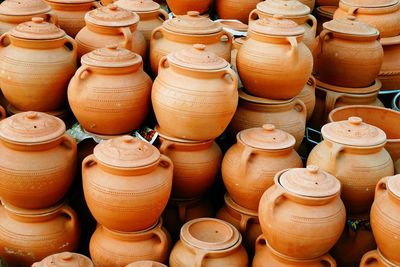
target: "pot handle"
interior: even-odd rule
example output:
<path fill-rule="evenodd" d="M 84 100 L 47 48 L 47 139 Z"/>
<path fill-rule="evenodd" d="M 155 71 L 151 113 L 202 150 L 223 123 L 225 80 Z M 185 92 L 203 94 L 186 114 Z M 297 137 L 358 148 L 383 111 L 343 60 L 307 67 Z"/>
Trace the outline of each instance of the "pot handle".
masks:
<path fill-rule="evenodd" d="M 161 226 L 160 225 L 151 230 L 151 231 L 160 241 L 161 246 L 162 250 L 168 250 L 168 246 L 165 245 L 168 244 L 169 244 L 169 240 L 165 232 L 163 231 Z M 163 255 L 166 253 L 161 253 L 159 255 Z"/>
<path fill-rule="evenodd" d="M 245 214 L 241 214 L 240 222 L 239 226 L 239 230 L 242 235 L 243 238 L 247 237 L 246 236 L 248 226 L 248 222 L 252 219 L 252 217 Z"/>
<path fill-rule="evenodd" d="M 4 119 L 5 117 L 6 119 L 6 113 L 5 109 L 1 106 L 0 107 L 0 120 Z"/>
<path fill-rule="evenodd" d="M 265 234 L 260 234 L 262 235 L 259 235 L 255 242 L 255 250 L 256 252 L 262 249 L 262 247 L 266 246 L 266 239 L 264 235 Z"/>
<path fill-rule="evenodd" d="M 343 151 L 345 148 L 345 147 L 337 143 L 333 143 L 331 152 L 330 153 L 330 159 L 328 165 L 325 167 L 327 167 L 326 171 L 332 173 L 334 173 L 335 172 L 337 159 L 339 157 L 339 153 Z"/>
<path fill-rule="evenodd" d="M 314 88 L 316 87 L 316 80 L 314 76 L 310 76 L 310 77 L 307 83 L 308 85 Z"/>
<path fill-rule="evenodd" d="M 164 168 L 168 169 L 173 168 L 173 163 L 170 158 L 162 154 L 161 155 L 159 165 Z"/>
<path fill-rule="evenodd" d="M 257 9 L 254 9 L 250 12 L 249 17 L 248 19 L 249 23 L 258 19 L 260 18 L 258 17 L 260 17 Z"/>
<path fill-rule="evenodd" d="M 168 65 L 166 63 L 168 62 L 167 57 L 168 56 L 165 56 L 161 58 L 159 64 L 159 70 L 168 68 Z"/>
<path fill-rule="evenodd" d="M 238 78 L 236 72 L 234 71 L 230 68 L 226 68 L 224 71 L 223 76 L 224 79 L 227 80 L 226 77 L 228 75 L 230 76 L 232 80 L 230 81 L 229 81 L 232 86 L 232 91 L 233 93 L 237 92 L 238 86 Z M 160 65 L 161 67 L 161 63 L 160 61 Z"/>
<path fill-rule="evenodd" d="M 377 252 L 377 250 L 372 250 L 374 251 L 370 251 L 365 254 L 364 255 L 361 260 L 360 265 L 361 266 L 367 266 L 371 265 L 372 267 L 372 263 L 376 262 L 380 263 L 380 258 Z"/>
<path fill-rule="evenodd" d="M 325 90 L 323 91 L 326 93 L 325 102 L 325 107 L 324 114 L 323 118 L 327 118 L 328 114 L 334 109 L 337 102 L 343 95 L 343 94 L 331 91 Z M 323 123 L 325 123 L 324 121 Z"/>
<path fill-rule="evenodd" d="M 82 66 L 76 71 L 75 76 L 78 77 L 78 80 L 85 80 L 87 76 L 88 75 L 92 72 L 90 67 L 88 66 Z"/>
<path fill-rule="evenodd" d="M 131 50 L 130 49 L 132 45 L 132 41 L 133 35 L 129 27 L 121 27 L 120 30 L 121 32 L 124 36 L 124 40 L 122 44 L 121 43 L 122 47 L 123 47 L 129 50 Z"/>
<path fill-rule="evenodd" d="M 220 41 L 226 43 L 232 44 L 233 40 L 233 38 L 232 34 L 231 34 L 228 32 L 224 30 L 221 33 Z M 226 36 L 227 38 L 226 40 L 221 38 L 225 36 Z"/>
<path fill-rule="evenodd" d="M 68 224 L 71 228 L 72 229 L 79 226 L 79 224 L 76 213 L 72 208 L 66 205 L 64 205 L 60 210 L 59 214 L 64 214 L 70 217 L 70 222 Z"/>
<path fill-rule="evenodd" d="M 161 142 L 160 148 L 159 146 L 159 151 L 163 154 L 165 154 L 166 150 L 173 146 L 174 144 L 174 143 L 169 141 L 165 139 Z"/>
<path fill-rule="evenodd" d="M 3 34 L 0 36 L 0 48 L 2 47 L 6 47 L 9 46 L 4 44 L 4 39 L 9 38 L 9 33 L 7 32 Z"/>
<path fill-rule="evenodd" d="M 193 267 L 203 267 L 204 265 L 204 260 L 208 254 L 208 252 L 207 251 L 199 250 L 201 251 L 196 251 L 194 262 L 194 263 Z"/>
<path fill-rule="evenodd" d="M 160 26 L 156 28 L 152 31 L 151 35 L 151 39 L 150 43 L 152 43 L 153 40 L 157 40 L 161 38 L 163 35 L 163 30 L 162 26 Z M 161 37 L 157 37 L 157 33 L 158 33 L 162 36 Z"/>
<path fill-rule="evenodd" d="M 257 152 L 254 148 L 247 146 L 246 146 L 240 158 L 239 167 L 241 177 L 244 178 L 247 172 L 247 165 L 251 156 Z"/>
<path fill-rule="evenodd" d="M 293 58 L 292 61 L 296 61 L 297 63 L 299 56 L 299 50 L 298 45 L 297 38 L 293 36 L 288 36 L 290 37 L 286 37 L 286 38 L 290 44 L 291 45 L 291 49 L 290 50 L 289 55 Z"/>
<path fill-rule="evenodd" d="M 376 199 L 385 192 L 387 191 L 387 185 L 389 178 L 390 177 L 385 177 L 381 179 L 376 186 L 375 191 L 375 199 Z"/>
<path fill-rule="evenodd" d="M 161 8 L 158 10 L 159 16 L 163 21 L 170 19 L 169 18 L 169 16 L 167 12 Z"/>
<path fill-rule="evenodd" d="M 296 98 L 294 101 L 294 109 L 298 112 L 302 113 L 304 117 L 305 120 L 307 116 L 307 108 L 303 101 L 299 99 Z"/>
<path fill-rule="evenodd" d="M 71 150 L 77 150 L 77 145 L 76 140 L 67 133 L 65 133 L 61 138 L 61 143 L 67 148 Z"/>
<path fill-rule="evenodd" d="M 71 37 L 67 35 L 66 34 L 65 39 L 66 39 L 64 43 L 64 45 L 69 44 L 73 45 L 72 46 L 72 49 L 70 51 L 75 55 L 73 56 L 77 57 L 77 48 L 78 50 L 77 42 Z"/>
<path fill-rule="evenodd" d="M 46 15 L 46 20 L 51 23 L 57 25 L 58 23 L 58 16 L 56 14 L 48 13 Z"/>
<path fill-rule="evenodd" d="M 314 38 L 315 36 L 317 26 L 317 22 L 316 18 L 313 15 L 309 14 L 308 15 L 308 20 L 312 22 L 311 29 L 311 30 L 314 34 Z"/>
<path fill-rule="evenodd" d="M 354 15 L 357 11 L 359 8 L 357 7 L 349 7 L 349 9 L 347 11 L 347 15 Z"/>
<path fill-rule="evenodd" d="M 323 29 L 319 35 L 317 39 L 316 47 L 312 50 L 314 51 L 318 51 L 315 49 L 317 48 L 319 48 L 319 54 L 322 53 L 323 47 L 323 43 L 329 38 L 332 33 L 331 31 L 324 29 Z"/>
<path fill-rule="evenodd" d="M 333 257 L 328 254 L 325 254 L 327 255 L 322 256 L 320 260 L 321 263 L 327 263 L 327 265 L 324 264 L 323 266 L 335 267 L 337 266 L 336 262 Z"/>
<path fill-rule="evenodd" d="M 285 197 L 285 192 L 282 188 L 275 185 L 275 189 L 271 194 L 267 203 L 267 211 L 269 214 L 271 219 L 272 218 L 273 218 L 276 204 L 279 199 Z"/>
<path fill-rule="evenodd" d="M 83 160 L 82 165 L 82 173 L 83 171 L 83 170 L 89 168 L 94 165 L 97 164 L 97 161 L 93 154 L 92 154 L 88 156 Z"/>

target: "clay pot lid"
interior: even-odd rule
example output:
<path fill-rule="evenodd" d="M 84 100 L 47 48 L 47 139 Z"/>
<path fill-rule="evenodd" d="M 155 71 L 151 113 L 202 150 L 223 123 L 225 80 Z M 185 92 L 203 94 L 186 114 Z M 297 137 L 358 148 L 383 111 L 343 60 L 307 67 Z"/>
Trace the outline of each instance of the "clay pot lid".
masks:
<path fill-rule="evenodd" d="M 51 7 L 48 5 L 42 0 L 6 0 L 0 4 L 0 14 L 12 16 L 23 16 L 28 15 L 43 14 L 51 11 Z"/>
<path fill-rule="evenodd" d="M 335 11 L 339 8 L 336 6 L 321 6 L 317 7 L 317 14 L 323 16 L 327 18 L 333 19 L 333 18 Z"/>
<path fill-rule="evenodd" d="M 324 171 L 320 170 L 318 166 L 308 165 L 307 168 L 295 168 L 289 169 L 280 174 L 278 179 L 280 185 L 288 191 L 295 194 L 302 196 L 309 197 L 320 198 L 332 196 L 340 192 L 341 186 L 339 180 L 330 174 Z"/>
<path fill-rule="evenodd" d="M 200 219 L 195 219 L 188 222 L 183 225 L 180 232 L 180 237 L 182 241 L 193 247 L 204 250 L 211 251 L 219 251 L 226 250 L 232 247 L 241 242 L 241 236 L 238 230 L 233 226 L 231 224 L 219 219 L 211 218 L 198 218 Z"/>
<path fill-rule="evenodd" d="M 288 19 L 284 19 L 283 15 L 274 15 L 273 18 L 261 18 L 257 20 L 250 23 L 249 26 L 249 30 L 262 34 L 276 36 L 299 36 L 304 34 L 305 30 L 294 21 Z"/>
<path fill-rule="evenodd" d="M 389 189 L 392 193 L 398 197 L 400 197 L 400 174 L 397 175 L 393 176 L 391 176 L 388 180 L 387 185 L 388 191 Z"/>
<path fill-rule="evenodd" d="M 174 32 L 183 34 L 198 35 L 203 35 L 215 33 L 222 31 L 222 26 L 217 22 L 212 21 L 208 18 L 201 16 L 199 12 L 195 11 L 189 11 L 186 15 L 178 16 L 174 18 L 169 19 L 163 22 L 163 27 L 168 30 Z"/>
<path fill-rule="evenodd" d="M 95 2 L 97 0 L 46 0 L 46 1 L 54 3 L 65 4 L 79 4 Z"/>
<path fill-rule="evenodd" d="M 126 9 L 121 8 L 114 4 L 108 4 L 110 5 L 100 7 L 91 11 L 87 12 L 85 15 L 85 21 L 93 24 L 102 26 L 111 27 L 122 27 L 131 26 L 139 22 L 139 17 L 137 14 Z"/>
<path fill-rule="evenodd" d="M 97 145 L 95 147 L 93 153 L 97 160 L 107 165 L 119 168 L 136 168 L 145 166 L 150 165 L 154 163 L 159 160 L 160 156 L 159 150 L 150 144 L 137 138 L 128 135 L 124 135 L 124 136 L 102 141 Z"/>
<path fill-rule="evenodd" d="M 243 89 L 244 88 L 239 88 L 238 90 L 239 94 L 239 98 L 248 102 L 255 103 L 255 104 L 274 105 L 288 104 L 294 100 L 294 98 L 286 100 L 277 100 L 262 98 L 254 96 L 251 95 L 246 93 Z"/>
<path fill-rule="evenodd" d="M 82 56 L 81 60 L 82 64 L 88 65 L 96 67 L 104 67 L 117 68 L 133 66 L 138 64 L 142 64 L 142 58 L 135 53 L 127 49 L 118 47 L 118 45 L 108 45 L 104 48 L 100 48 L 93 51 Z"/>
<path fill-rule="evenodd" d="M 290 134 L 284 131 L 276 129 L 275 125 L 271 124 L 266 124 L 261 127 L 256 128 L 252 128 L 240 131 L 238 134 L 238 138 L 246 145 L 250 146 L 254 148 L 266 150 L 275 150 L 286 149 L 294 146 L 296 142 L 295 138 Z"/>
<path fill-rule="evenodd" d="M 66 126 L 62 120 L 54 116 L 39 112 L 31 112 L 24 112 L 16 114 L 0 121 L 0 138 L 8 142 L 23 144 L 37 144 L 44 143 L 55 140 L 64 134 L 66 130 Z"/>
<path fill-rule="evenodd" d="M 358 21 L 356 21 L 356 17 L 351 15 L 350 15 L 345 19 L 336 19 L 323 23 L 323 28 L 328 30 L 332 32 L 338 33 L 355 36 L 360 36 L 364 37 L 373 36 L 379 37 L 379 32 L 377 29 L 370 26 L 362 22 Z"/>
<path fill-rule="evenodd" d="M 213 52 L 207 51 L 206 46 L 202 44 L 194 44 L 191 48 L 187 49 L 180 50 L 176 52 L 167 55 L 168 62 L 181 67 L 193 69 L 198 70 L 218 70 L 226 68 L 230 64 L 226 60 L 220 57 Z"/>
<path fill-rule="evenodd" d="M 253 217 L 253 218 L 258 220 L 258 212 L 253 210 L 247 209 L 239 205 L 235 202 L 232 199 L 228 193 L 225 193 L 224 197 L 224 201 L 226 205 L 227 206 L 239 213 Z"/>
<path fill-rule="evenodd" d="M 324 138 L 337 143 L 345 145 L 361 147 L 367 147 L 381 145 L 386 142 L 386 135 L 384 131 L 375 126 L 364 123 L 360 117 L 349 117 L 348 120 L 341 121 L 328 123 L 322 127 L 321 132 Z"/>
<path fill-rule="evenodd" d="M 214 140 L 213 139 L 202 141 L 190 140 L 174 137 L 163 131 L 163 129 L 158 125 L 156 125 L 154 130 L 158 133 L 160 137 L 174 142 L 188 144 L 200 144 L 214 142 Z"/>
<path fill-rule="evenodd" d="M 167 267 L 167 266 L 161 263 L 153 261 L 138 261 L 127 265 L 126 267 Z"/>
<path fill-rule="evenodd" d="M 45 258 L 40 262 L 36 263 L 33 264 L 32 267 L 92 267 L 94 266 L 91 260 L 87 257 L 83 255 L 75 253 L 67 252 L 61 252 L 63 253 L 54 254 L 49 256 Z"/>
<path fill-rule="evenodd" d="M 10 35 L 19 38 L 23 39 L 36 40 L 45 40 L 58 39 L 66 36 L 66 33 L 55 25 L 51 23 L 44 21 L 44 18 L 40 17 L 33 17 L 30 21 L 24 22 L 20 24 L 15 27 L 10 31 Z"/>
<path fill-rule="evenodd" d="M 387 7 L 395 5 L 399 3 L 399 0 L 341 0 L 340 3 L 345 5 L 354 7 L 371 8 L 380 8 Z"/>
<path fill-rule="evenodd" d="M 145 13 L 146 12 L 153 12 L 160 9 L 160 5 L 157 3 L 151 0 L 119 0 L 115 2 L 114 3 L 114 4 L 122 8 L 129 10 L 133 12 Z"/>
<path fill-rule="evenodd" d="M 256 9 L 263 13 L 274 15 L 277 14 L 292 17 L 302 16 L 310 14 L 311 11 L 310 8 L 299 1 L 295 0 L 265 0 L 265 1 L 258 3 Z"/>

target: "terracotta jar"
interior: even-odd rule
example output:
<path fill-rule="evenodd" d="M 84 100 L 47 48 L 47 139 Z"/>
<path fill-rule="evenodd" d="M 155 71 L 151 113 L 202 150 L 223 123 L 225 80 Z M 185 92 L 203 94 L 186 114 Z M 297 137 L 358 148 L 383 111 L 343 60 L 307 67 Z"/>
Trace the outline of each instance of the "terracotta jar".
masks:
<path fill-rule="evenodd" d="M 344 121 L 334 122 L 324 125 L 321 130 L 324 140 L 313 149 L 309 155 L 307 163 L 317 165 L 322 169 L 337 177 L 342 182 L 342 192 L 341 197 L 346 206 L 347 213 L 360 213 L 367 212 L 371 207 L 374 197 L 374 189 L 379 180 L 383 177 L 393 175 L 394 171 L 393 162 L 389 154 L 384 148 L 386 141 L 386 134 L 380 129 L 374 126 L 364 123 L 360 117 L 351 117 Z"/>
<path fill-rule="evenodd" d="M 262 127 L 243 130 L 237 134 L 237 143 L 230 148 L 224 156 L 221 170 L 224 184 L 232 199 L 239 205 L 248 209 L 257 211 L 260 199 L 263 194 L 274 182 L 274 176 L 282 170 L 290 168 L 299 168 L 303 166 L 301 158 L 294 149 L 295 142 L 295 138 L 286 132 L 275 128 L 274 124 L 264 124 Z"/>
<path fill-rule="evenodd" d="M 248 267 L 248 262 L 247 254 L 241 243 L 242 239 L 240 233 L 235 227 L 228 223 L 218 219 L 208 218 L 202 218 L 188 221 L 181 229 L 181 237 L 172 250 L 169 261 L 169 267 L 198 267 L 205 266 L 210 267 L 225 266 Z"/>
<path fill-rule="evenodd" d="M 339 4 L 339 0 L 316 0 L 316 5 L 319 6 L 338 6 Z"/>
<path fill-rule="evenodd" d="M 136 261 L 136 262 L 126 265 L 126 267 L 167 267 L 167 266 L 161 263 L 153 261 Z"/>
<path fill-rule="evenodd" d="M 231 58 L 231 62 L 232 69 L 237 70 L 236 63 L 237 54 L 240 48 L 246 40 L 248 38 L 244 37 L 237 37 L 235 38 L 234 38 L 232 43 Z M 240 85 L 239 87 L 241 87 Z"/>
<path fill-rule="evenodd" d="M 307 112 L 307 118 L 306 116 L 307 121 L 310 119 L 313 113 L 315 107 L 316 101 L 316 93 L 315 95 L 316 82 L 315 77 L 311 76 L 306 85 L 296 98 L 300 100 L 305 104 Z"/>
<path fill-rule="evenodd" d="M 21 23 L 29 21 L 34 17 L 41 17 L 52 23 L 57 24 L 57 17 L 50 13 L 52 8 L 42 0 L 4 0 L 0 5 L 0 34 L 3 34 L 9 31 L 16 26 Z"/>
<path fill-rule="evenodd" d="M 261 2 L 261 0 L 215 0 L 215 4 L 216 12 L 219 18 L 224 19 L 235 19 L 247 24 L 248 22 L 249 15 L 252 10 L 256 8 L 257 3 Z"/>
<path fill-rule="evenodd" d="M 91 260 L 87 257 L 83 255 L 75 253 L 67 252 L 61 252 L 63 253 L 54 254 L 49 256 L 45 258 L 40 262 L 37 262 L 32 265 L 32 267 L 71 267 L 75 266 L 80 267 L 94 267 L 94 266 Z"/>
<path fill-rule="evenodd" d="M 146 54 L 146 41 L 141 32 L 137 30 L 137 28 L 139 21 L 139 17 L 137 14 L 125 9 L 119 7 L 114 4 L 109 4 L 111 5 L 101 7 L 86 13 L 85 18 L 86 26 L 79 31 L 75 38 L 78 44 L 78 55 L 79 57 L 98 48 L 102 48 L 108 45 L 112 45 L 117 44 L 122 47 L 130 50 L 145 58 Z"/>
<path fill-rule="evenodd" d="M 299 0 L 299 2 L 303 3 L 303 4 L 308 6 L 309 7 L 311 11 L 313 11 L 315 6 L 315 1 L 317 0 Z"/>
<path fill-rule="evenodd" d="M 273 249 L 268 243 L 264 235 L 260 235 L 255 243 L 256 248 L 256 252 L 255 256 L 253 260 L 252 267 L 268 267 L 272 266 L 277 267 L 337 267 L 335 260 L 331 256 L 327 254 L 320 257 L 313 259 L 306 260 L 302 260 L 291 258 L 281 254 Z"/>
<path fill-rule="evenodd" d="M 303 42 L 310 50 L 312 48 L 315 40 L 317 24 L 317 20 L 314 16 L 310 14 L 311 11 L 309 7 L 299 1 L 295 0 L 267 0 L 257 4 L 257 8 L 250 13 L 250 17 L 254 19 L 257 17 L 262 18 L 270 18 L 276 15 L 281 15 L 285 18 L 294 21 L 304 29 Z"/>
<path fill-rule="evenodd" d="M 186 140 L 172 137 L 165 133 L 156 126 L 156 130 L 159 134 L 160 145 L 159 149 L 161 153 L 169 157 L 172 161 L 174 165 L 174 169 L 172 195 L 175 198 L 194 198 L 202 196 L 213 184 L 220 170 L 222 158 L 222 151 L 214 140 L 202 141 L 204 142 Z"/>
<path fill-rule="evenodd" d="M 202 141 L 214 139 L 221 135 L 231 120 L 236 110 L 238 102 L 238 79 L 236 74 L 229 66 L 228 62 L 214 53 L 204 45 L 196 44 L 190 49 L 186 49 L 170 54 L 161 60 L 159 74 L 154 82 L 152 90 L 152 103 L 156 118 L 161 130 L 170 136 L 189 140 Z M 174 121 L 173 125 L 170 120 Z"/>
<path fill-rule="evenodd" d="M 76 61 L 77 55 L 76 42 L 63 31 L 54 25 L 46 22 L 41 17 L 34 17 L 31 21 L 20 24 L 0 37 L 0 56 L 2 63 L 0 67 L 0 85 L 3 93 L 8 102 L 18 109 L 25 111 L 53 111 L 59 109 L 66 101 L 66 94 L 68 83 L 76 70 Z"/>
<path fill-rule="evenodd" d="M 3 206 L 0 209 L 0 226 L 2 230 L 0 233 L 0 240 L 1 244 L 0 251 L 0 256 L 9 266 L 22 267 L 30 266 L 34 263 L 43 259 L 52 254 L 75 250 L 79 245 L 80 227 L 76 213 L 66 204 L 60 204 L 44 209 L 34 209 L 27 210 L 14 207 L 7 203 L 3 202 Z"/>
<path fill-rule="evenodd" d="M 369 252 L 364 255 L 361 261 L 360 266 L 361 267 L 370 267 L 368 266 L 375 267 L 395 267 L 399 266 L 393 263 L 392 263 L 386 259 L 379 250 L 374 250 Z"/>
<path fill-rule="evenodd" d="M 309 260 L 321 257 L 327 253 L 334 245 L 339 238 L 344 228 L 346 216 L 345 208 L 340 197 L 340 192 L 341 186 L 339 181 L 333 176 L 313 165 L 310 165 L 305 168 L 295 168 L 279 172 L 275 177 L 275 184 L 264 193 L 260 201 L 259 210 L 259 218 L 262 231 L 267 241 L 274 250 L 288 257 L 303 260 Z"/>
<path fill-rule="evenodd" d="M 112 230 L 130 232 L 143 230 L 150 227 L 158 220 L 168 201 L 171 192 L 173 167 L 171 160 L 162 154 L 153 146 L 146 142 L 130 136 L 123 136 L 102 142 L 95 147 L 93 154 L 85 158 L 82 164 L 83 189 L 87 204 L 92 214 L 98 223 Z"/>
<path fill-rule="evenodd" d="M 249 210 L 240 206 L 232 200 L 232 199 L 227 192 L 224 197 L 225 205 L 217 212 L 216 218 L 223 220 L 233 225 L 241 233 L 243 240 L 243 244 L 251 259 L 253 257 L 255 249 L 255 242 L 258 236 L 262 234 L 261 229 L 259 222 L 258 215 L 258 211 Z"/>
<path fill-rule="evenodd" d="M 74 177 L 76 169 L 77 146 L 75 140 L 66 133 L 65 124 L 59 119 L 53 116 L 38 112 L 25 112 L 11 116 L 4 120 L 0 121 L 0 153 L 2 156 L 0 163 L 0 194 L 2 199 L 17 207 L 29 209 L 45 208 L 54 204 L 64 197 L 70 186 Z"/>
<path fill-rule="evenodd" d="M 349 15 L 354 15 L 357 19 L 357 20 L 365 23 L 377 29 L 380 33 L 380 37 L 389 37 L 396 36 L 400 34 L 400 4 L 399 0 L 383 0 L 379 1 L 373 0 L 340 0 L 339 4 L 339 8 L 335 11 L 334 18 L 335 19 L 343 18 Z"/>
<path fill-rule="evenodd" d="M 383 63 L 378 77 L 382 83 L 382 90 L 398 90 L 400 82 L 400 63 L 397 59 L 400 55 L 400 36 L 394 36 L 396 37 L 381 38 L 380 42 L 383 47 L 384 53 Z"/>
<path fill-rule="evenodd" d="M 361 22 L 355 21 L 355 16 L 350 16 L 346 19 L 335 19 L 323 24 L 324 29 L 320 34 L 313 51 L 314 57 L 314 69 L 313 74 L 319 80 L 328 84 L 343 87 L 360 88 L 369 86 L 373 84 L 381 68 L 383 60 L 383 50 L 382 46 L 378 40 L 379 32 L 375 29 Z"/>
<path fill-rule="evenodd" d="M 154 74 L 158 73 L 159 64 L 162 58 L 170 53 L 179 51 L 191 47 L 195 44 L 203 44 L 207 45 L 208 49 L 229 62 L 231 55 L 232 36 L 224 30 L 220 24 L 200 15 L 199 12 L 191 11 L 185 15 L 176 17 L 165 21 L 163 25 L 153 30 L 150 43 L 150 58 L 151 68 Z"/>
<path fill-rule="evenodd" d="M 117 45 L 109 45 L 105 48 L 101 48 L 84 55 L 81 59 L 82 65 L 77 71 L 71 80 L 68 89 L 68 98 L 71 109 L 81 126 L 88 131 L 98 134 L 111 135 L 121 134 L 130 132 L 135 129 L 139 128 L 145 119 L 149 109 L 152 82 L 150 78 L 143 70 L 143 62 L 140 56 L 126 49 L 117 47 Z"/>
<path fill-rule="evenodd" d="M 196 11 L 200 13 L 205 13 L 208 9 L 211 3 L 211 0 L 168 0 L 166 1 L 168 5 L 168 6 L 172 12 L 176 15 L 184 15 L 189 11 Z"/>
<path fill-rule="evenodd" d="M 96 267 L 124 266 L 135 261 L 144 260 L 152 260 L 162 262 L 167 262 L 171 244 L 171 241 L 168 233 L 162 226 L 162 221 L 160 220 L 154 225 L 142 231 L 134 232 L 125 232 L 115 231 L 108 229 L 102 225 L 98 226 L 91 238 L 89 247 L 90 251 L 90 255 Z M 120 216 L 124 216 L 122 212 Z"/>
<path fill-rule="evenodd" d="M 300 145 L 304 136 L 307 112 L 306 107 L 302 101 L 297 99 L 293 99 L 284 101 L 271 100 L 252 96 L 241 90 L 239 90 L 239 106 L 229 126 L 229 133 L 231 137 L 233 137 L 242 130 L 261 126 L 264 124 L 274 124 L 278 128 L 294 136 L 296 140 L 295 148 L 297 149 Z"/>
<path fill-rule="evenodd" d="M 237 69 L 242 82 L 247 91 L 251 94 L 258 97 L 274 99 L 289 99 L 298 95 L 306 84 L 311 75 L 312 65 L 312 56 L 310 51 L 302 41 L 304 29 L 292 20 L 283 19 L 283 15 L 275 15 L 274 18 L 259 19 L 250 23 L 247 40 L 242 46 L 237 55 Z"/>
<path fill-rule="evenodd" d="M 323 29 L 323 23 L 327 22 L 333 19 L 334 12 L 335 12 L 338 7 L 336 6 L 320 6 L 316 8 L 317 27 L 316 37 L 317 36 L 318 36 Z"/>

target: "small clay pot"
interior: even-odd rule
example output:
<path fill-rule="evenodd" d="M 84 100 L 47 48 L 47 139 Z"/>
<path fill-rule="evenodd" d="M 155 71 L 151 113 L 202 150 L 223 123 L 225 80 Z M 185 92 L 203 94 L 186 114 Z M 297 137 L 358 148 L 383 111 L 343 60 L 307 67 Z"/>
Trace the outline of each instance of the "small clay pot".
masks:
<path fill-rule="evenodd" d="M 215 6 L 218 17 L 222 19 L 236 19 L 242 22 L 247 24 L 248 22 L 249 15 L 252 10 L 256 8 L 257 3 L 261 2 L 261 0 L 215 0 Z"/>
<path fill-rule="evenodd" d="M 126 267 L 167 267 L 167 266 L 161 263 L 153 261 L 137 261 L 133 263 L 131 263 L 125 266 Z"/>
<path fill-rule="evenodd" d="M 211 3 L 211 0 L 168 0 L 166 1 L 168 5 L 168 6 L 175 15 L 184 15 L 189 11 L 196 11 L 200 13 L 201 14 L 206 12 Z"/>
<path fill-rule="evenodd" d="M 320 36 L 319 35 L 323 29 L 323 23 L 327 22 L 333 19 L 334 13 L 338 7 L 336 6 L 320 6 L 316 8 L 317 27 L 316 36 Z"/>
<path fill-rule="evenodd" d="M 386 259 L 379 250 L 375 250 L 367 252 L 363 257 L 359 266 L 362 267 L 370 267 L 368 266 L 375 267 L 395 267 L 399 266 L 395 264 Z"/>
<path fill-rule="evenodd" d="M 382 84 L 382 90 L 398 90 L 400 82 L 400 63 L 394 59 L 400 55 L 400 36 L 394 36 L 396 37 L 380 38 L 380 42 L 383 47 L 384 53 L 383 63 L 378 77 Z"/>
<path fill-rule="evenodd" d="M 307 121 L 311 118 L 312 114 L 313 114 L 316 103 L 316 93 L 315 95 L 316 81 L 315 79 L 312 75 L 301 92 L 295 98 L 300 100 L 305 104 L 307 112 Z"/>
<path fill-rule="evenodd" d="M 58 267 L 69 267 L 73 266 L 86 267 L 94 267 L 94 266 L 91 260 L 87 257 L 83 255 L 75 253 L 67 252 L 61 252 L 63 253 L 54 254 L 49 256 L 45 258 L 40 262 L 37 262 L 32 265 L 32 267 L 47 267 L 51 266 Z"/>

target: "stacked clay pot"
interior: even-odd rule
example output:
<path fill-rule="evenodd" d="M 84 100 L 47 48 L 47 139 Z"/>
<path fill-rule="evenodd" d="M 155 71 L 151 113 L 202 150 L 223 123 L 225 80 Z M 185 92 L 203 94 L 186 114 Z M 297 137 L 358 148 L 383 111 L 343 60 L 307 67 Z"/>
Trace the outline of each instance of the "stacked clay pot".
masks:
<path fill-rule="evenodd" d="M 216 0 L 215 3 L 216 12 L 219 18 L 224 19 L 235 19 L 239 20 L 244 23 L 248 23 L 249 14 L 256 6 L 262 0 Z"/>
<path fill-rule="evenodd" d="M 317 37 L 323 29 L 323 23 L 327 22 L 333 19 L 334 13 L 338 7 L 336 6 L 327 6 L 323 5 L 325 6 L 320 6 L 316 8 L 316 12 L 317 26 L 317 33 L 316 31 Z"/>
<path fill-rule="evenodd" d="M 176 15 L 184 15 L 189 11 L 196 11 L 200 13 L 200 14 L 205 13 L 208 9 L 212 1 L 210 0 L 168 0 L 166 1 L 168 5 L 168 6 L 172 12 Z"/>

